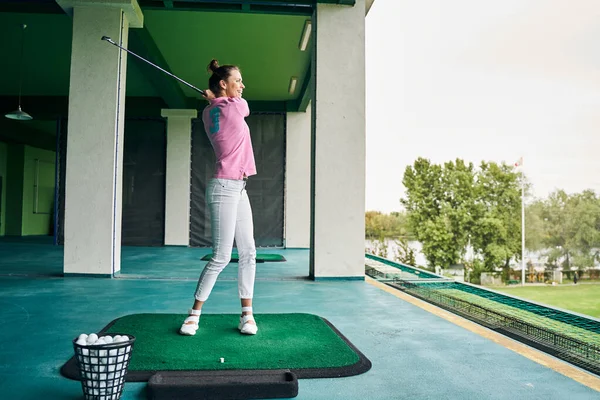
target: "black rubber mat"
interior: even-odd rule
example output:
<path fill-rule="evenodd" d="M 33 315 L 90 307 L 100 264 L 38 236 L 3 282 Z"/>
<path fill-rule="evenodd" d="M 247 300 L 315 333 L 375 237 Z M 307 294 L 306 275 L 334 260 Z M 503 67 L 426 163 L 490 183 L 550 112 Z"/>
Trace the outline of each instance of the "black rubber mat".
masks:
<path fill-rule="evenodd" d="M 189 399 L 218 400 L 263 399 L 272 398 L 292 398 L 298 395 L 298 379 L 290 370 L 279 370 L 263 371 L 259 374 L 248 371 L 236 371 L 213 371 L 200 374 L 196 372 L 159 372 L 150 378 L 147 388 L 147 398 L 153 400 Z"/>

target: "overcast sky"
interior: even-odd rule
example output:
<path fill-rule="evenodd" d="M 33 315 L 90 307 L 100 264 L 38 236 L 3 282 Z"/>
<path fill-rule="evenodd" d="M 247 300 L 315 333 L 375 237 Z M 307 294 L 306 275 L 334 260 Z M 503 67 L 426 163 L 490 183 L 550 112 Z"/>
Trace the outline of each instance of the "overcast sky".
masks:
<path fill-rule="evenodd" d="M 400 209 L 399 199 L 403 194 L 402 178 L 405 168 L 421 155 L 437 163 L 461 158 L 478 164 L 481 160 L 512 163 L 524 156 L 524 167 L 537 197 L 544 197 L 558 187 L 571 193 L 590 188 L 600 194 L 600 0 L 375 0 L 366 20 L 367 134 L 366 210 L 394 211 Z"/>

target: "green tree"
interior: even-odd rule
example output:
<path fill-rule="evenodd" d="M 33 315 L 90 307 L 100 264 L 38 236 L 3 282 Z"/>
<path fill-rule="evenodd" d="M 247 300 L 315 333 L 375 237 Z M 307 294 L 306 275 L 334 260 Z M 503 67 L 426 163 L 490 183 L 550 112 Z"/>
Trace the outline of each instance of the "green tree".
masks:
<path fill-rule="evenodd" d="M 375 238 L 379 238 L 383 232 L 383 228 L 381 218 L 382 213 L 377 211 L 367 211 L 365 214 L 365 237 L 368 239 Z"/>
<path fill-rule="evenodd" d="M 595 262 L 600 260 L 599 252 L 600 246 L 600 200 L 592 190 L 586 190 L 579 194 L 575 194 L 568 196 L 564 212 L 567 225 L 566 234 L 570 236 L 563 242 L 567 243 L 571 253 L 571 263 L 568 267 L 576 267 L 579 269 L 586 269 L 594 266 Z"/>
<path fill-rule="evenodd" d="M 413 165 L 406 168 L 403 179 L 403 183 L 406 189 L 406 197 L 400 200 L 408 214 L 409 227 L 415 238 L 423 244 L 422 252 L 425 256 L 430 267 L 440 266 L 445 267 L 458 263 L 464 255 L 468 239 L 468 233 L 473 221 L 469 211 L 472 204 L 474 175 L 473 165 L 464 163 L 460 158 L 453 162 L 448 162 L 443 166 L 432 164 L 428 159 L 418 158 Z"/>
<path fill-rule="evenodd" d="M 474 167 L 472 163 L 467 164 L 458 158 L 455 162 L 446 162 L 443 169 L 442 180 L 445 199 L 443 203 L 442 214 L 448 217 L 451 228 L 452 235 L 458 251 L 458 258 L 453 262 L 463 261 L 473 226 L 475 222 L 473 211 L 477 200 L 476 175 Z"/>
<path fill-rule="evenodd" d="M 569 199 L 569 195 L 563 190 L 557 190 L 549 195 L 545 203 L 544 218 L 546 225 L 546 236 L 544 240 L 546 247 L 550 249 L 547 255 L 550 266 L 559 266 L 558 262 L 562 259 L 561 266 L 565 269 L 570 269 L 571 264 L 571 260 L 574 254 L 576 246 L 574 241 L 575 229 L 571 216 L 574 203 Z"/>
<path fill-rule="evenodd" d="M 509 261 L 514 257 L 519 257 L 521 248 L 521 204 L 520 175 L 516 174 L 510 165 L 483 162 L 477 171 L 472 164 L 459 159 L 439 165 L 433 164 L 428 159 L 418 158 L 413 165 L 406 168 L 403 180 L 407 195 L 401 201 L 407 211 L 410 230 L 423 246 L 422 250 L 430 267 L 440 266 L 445 267 L 465 260 L 467 247 L 470 242 L 476 254 L 484 260 L 481 269 L 490 270 L 501 265 L 508 272 Z"/>
<path fill-rule="evenodd" d="M 428 160 L 423 158 L 418 158 L 413 165 L 406 168 L 404 173 L 403 184 L 406 189 L 406 197 L 400 200 L 407 211 L 410 228 L 417 240 L 423 244 L 422 251 L 430 266 L 444 265 L 446 261 L 443 251 L 436 255 L 434 246 L 447 247 L 449 240 L 440 238 L 444 234 L 437 235 L 437 225 L 435 221 L 440 218 L 442 193 L 441 189 L 442 175 L 442 170 L 440 166 L 433 164 Z"/>
<path fill-rule="evenodd" d="M 465 262 L 466 249 L 469 242 L 481 264 L 472 267 L 475 280 L 482 271 L 490 271 L 501 266 L 507 279 L 511 260 L 520 260 L 522 248 L 521 225 L 522 185 L 527 198 L 531 187 L 523 174 L 515 172 L 512 166 L 490 162 L 482 162 L 477 170 L 460 159 L 440 165 L 432 164 L 428 159 L 418 158 L 413 165 L 406 168 L 403 178 L 406 194 L 401 201 L 406 210 L 405 221 L 412 236 L 423 244 L 422 251 L 430 268 L 437 266 L 445 267 L 461 261 Z M 536 251 L 548 249 L 549 264 L 554 266 L 588 268 L 600 261 L 600 198 L 590 189 L 579 194 L 569 195 L 562 190 L 557 190 L 545 200 L 536 200 L 527 207 L 525 213 L 526 229 L 525 244 L 528 249 Z M 397 256 L 405 260 L 409 255 L 405 253 Z"/>
<path fill-rule="evenodd" d="M 391 231 L 389 237 L 394 238 L 403 238 L 407 240 L 412 240 L 412 234 L 409 228 L 409 224 L 407 215 L 403 212 L 391 212 L 389 216 L 391 223 Z"/>
<path fill-rule="evenodd" d="M 472 214 L 475 218 L 472 231 L 471 242 L 474 249 L 477 253 L 482 255 L 485 270 L 490 271 L 497 267 L 504 267 L 504 279 L 508 278 L 509 265 L 512 258 L 520 259 L 521 251 L 521 183 L 522 175 L 515 173 L 512 166 L 490 162 L 482 162 L 477 177 L 475 196 L 475 203 Z"/>
<path fill-rule="evenodd" d="M 526 233 L 525 240 L 526 249 L 533 251 L 540 251 L 545 249 L 545 240 L 546 224 L 544 220 L 544 209 L 545 205 L 543 200 L 536 200 L 526 207 L 525 216 L 525 229 Z"/>
<path fill-rule="evenodd" d="M 600 260 L 600 198 L 596 196 L 595 192 L 591 190 L 587 190 L 579 194 L 574 196 L 575 203 L 573 219 L 576 227 L 575 236 L 575 243 L 578 253 L 575 257 L 579 258 L 573 262 L 580 268 L 586 268 L 593 267 L 595 262 Z"/>
<path fill-rule="evenodd" d="M 549 266 L 560 267 L 568 270 L 574 267 L 581 269 L 592 267 L 596 262 L 600 261 L 600 198 L 591 190 L 586 190 L 581 193 L 569 195 L 563 190 L 556 190 L 544 201 L 539 201 L 531 205 L 528 210 L 532 216 L 532 226 L 541 221 L 542 231 L 541 247 L 549 250 L 547 254 Z M 535 232 L 533 237 L 537 240 Z"/>
<path fill-rule="evenodd" d="M 409 238 L 411 235 L 408 226 L 407 218 L 405 213 L 393 212 L 390 214 L 385 214 L 378 211 L 367 211 L 365 214 L 365 236 L 367 239 L 396 238 L 404 237 Z"/>

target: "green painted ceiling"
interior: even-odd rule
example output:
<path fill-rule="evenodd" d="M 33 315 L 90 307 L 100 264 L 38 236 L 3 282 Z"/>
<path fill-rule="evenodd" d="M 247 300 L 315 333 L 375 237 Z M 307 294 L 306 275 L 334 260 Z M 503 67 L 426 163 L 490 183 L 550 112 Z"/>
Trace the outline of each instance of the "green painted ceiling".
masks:
<path fill-rule="evenodd" d="M 71 44 L 71 20 L 67 15 L 51 14 L 24 14 L 0 13 L 0 52 L 4 59 L 0 66 L 0 95 L 18 95 L 19 81 L 19 71 L 21 40 L 22 31 L 21 23 L 27 24 L 24 34 L 23 83 L 23 95 L 68 95 L 68 90 Z"/>
<path fill-rule="evenodd" d="M 235 64 L 240 66 L 245 84 L 245 97 L 250 100 L 278 101 L 296 99 L 309 68 L 310 58 L 310 51 L 300 51 L 299 44 L 307 17 L 303 16 L 256 14 L 186 12 L 178 11 L 146 11 L 144 14 L 146 27 L 161 52 L 171 67 L 174 74 L 200 88 L 206 88 L 209 76 L 205 69 L 212 58 L 218 59 L 221 64 Z M 299 77 L 297 89 L 294 95 L 287 94 L 291 76 Z M 182 88 L 187 96 L 197 95 L 193 90 L 182 84 Z"/>
<path fill-rule="evenodd" d="M 217 58 L 222 63 L 232 63 L 240 66 L 246 86 L 245 97 L 252 101 L 283 101 L 297 99 L 302 93 L 302 86 L 310 68 L 310 48 L 303 52 L 298 47 L 307 16 L 213 11 L 185 11 L 144 9 L 145 25 L 139 36 L 151 41 L 151 48 L 155 49 L 148 57 L 152 61 L 199 88 L 206 87 L 208 79 L 206 67 L 212 57 Z M 23 91 L 23 96 L 68 96 L 71 43 L 71 18 L 60 11 L 52 13 L 10 12 L 0 9 L 0 52 L 2 59 L 0 66 L 0 96 L 16 96 L 18 92 L 19 55 L 21 40 L 21 24 L 26 23 Z M 127 96 L 163 96 L 155 81 L 157 77 L 148 75 L 148 65 L 129 55 L 127 79 Z M 159 72 L 163 85 L 177 86 L 188 97 L 202 98 L 199 94 L 168 76 Z M 291 76 L 299 77 L 295 95 L 287 94 Z"/>
<path fill-rule="evenodd" d="M 21 40 L 22 31 L 21 24 L 27 24 L 24 35 L 23 79 L 22 96 L 68 96 L 69 88 L 70 62 L 72 35 L 72 19 L 65 14 L 5 13 L 0 13 L 0 34 L 3 39 L 0 43 L 0 51 L 6 59 L 0 64 L 0 96 L 18 96 L 19 84 L 19 72 Z M 139 71 L 137 63 L 131 62 L 128 71 L 128 95 L 137 96 L 157 96 L 156 92 Z"/>

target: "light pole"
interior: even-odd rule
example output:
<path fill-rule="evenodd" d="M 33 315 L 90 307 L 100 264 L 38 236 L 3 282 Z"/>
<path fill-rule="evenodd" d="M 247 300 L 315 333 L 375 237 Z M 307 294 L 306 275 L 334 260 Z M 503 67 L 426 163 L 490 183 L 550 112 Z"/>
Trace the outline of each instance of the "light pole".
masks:
<path fill-rule="evenodd" d="M 522 234 L 521 232 L 522 240 L 522 287 L 525 283 L 525 208 L 524 199 L 525 195 L 524 188 L 524 180 L 522 176 L 521 181 L 522 190 L 521 195 L 521 201 L 522 205 L 521 216 L 522 217 L 521 226 Z"/>
<path fill-rule="evenodd" d="M 524 200 L 525 196 L 525 184 L 523 172 L 521 175 L 521 232 L 522 246 L 522 250 L 521 254 L 522 258 L 521 264 L 522 268 L 522 281 L 521 283 L 523 287 L 525 283 L 525 204 Z M 514 165 L 514 169 L 520 169 L 522 172 L 523 162 L 523 157 L 520 157 Z"/>

